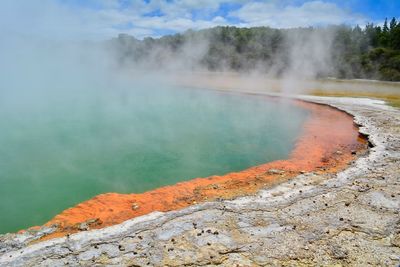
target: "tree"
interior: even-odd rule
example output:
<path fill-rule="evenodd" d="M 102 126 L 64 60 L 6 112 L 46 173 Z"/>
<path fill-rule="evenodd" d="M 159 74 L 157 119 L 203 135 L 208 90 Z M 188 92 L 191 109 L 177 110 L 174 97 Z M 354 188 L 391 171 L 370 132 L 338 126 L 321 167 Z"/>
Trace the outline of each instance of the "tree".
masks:
<path fill-rule="evenodd" d="M 398 23 L 394 28 L 391 33 L 391 48 L 395 49 L 400 50 L 400 23 Z"/>
<path fill-rule="evenodd" d="M 390 23 L 389 38 L 389 47 L 393 49 L 400 49 L 400 21 L 398 24 L 395 18 L 393 17 Z"/>
<path fill-rule="evenodd" d="M 273 29 L 266 27 L 243 28 L 228 26 L 223 26 L 196 31 L 190 30 L 184 33 L 155 38 L 150 37 L 139 40 L 131 36 L 123 34 L 109 42 L 114 45 L 114 51 L 121 66 L 133 63 L 143 67 L 160 68 L 168 65 L 172 58 L 187 57 L 187 44 L 206 43 L 205 50 L 200 53 L 201 57 L 194 56 L 191 67 L 196 66 L 214 71 L 228 70 L 249 71 L 256 69 L 264 71 L 277 76 L 286 72 L 291 67 L 291 56 L 299 54 L 299 58 L 304 54 L 308 55 L 304 59 L 313 62 L 314 48 L 313 43 L 318 42 L 319 36 L 323 45 L 328 44 L 331 48 L 329 58 L 332 67 L 322 72 L 318 68 L 318 73 L 321 77 L 332 76 L 343 78 L 364 78 L 394 80 L 400 80 L 400 23 L 393 17 L 388 23 L 387 18 L 382 26 L 367 24 L 364 29 L 358 26 L 350 27 L 345 25 L 316 28 Z M 330 44 L 332 36 L 334 41 Z M 181 62 L 187 62 L 186 58 Z"/>
<path fill-rule="evenodd" d="M 393 17 L 390 23 L 390 27 L 389 30 L 390 28 L 390 33 L 392 33 L 392 31 L 396 28 L 397 24 L 395 17 Z"/>
<path fill-rule="evenodd" d="M 384 47 L 388 47 L 389 43 L 389 30 L 387 18 L 386 18 L 383 26 L 382 31 L 380 35 L 379 42 L 380 45 Z"/>
<path fill-rule="evenodd" d="M 385 18 L 385 21 L 383 27 L 383 31 L 381 32 L 385 33 L 388 33 L 389 31 L 387 18 Z"/>
<path fill-rule="evenodd" d="M 379 37 L 381 32 L 381 28 L 380 27 L 376 27 L 373 23 L 368 23 L 365 28 L 365 32 L 367 44 L 373 46 L 371 47 L 375 47 L 378 46 L 379 42 Z"/>

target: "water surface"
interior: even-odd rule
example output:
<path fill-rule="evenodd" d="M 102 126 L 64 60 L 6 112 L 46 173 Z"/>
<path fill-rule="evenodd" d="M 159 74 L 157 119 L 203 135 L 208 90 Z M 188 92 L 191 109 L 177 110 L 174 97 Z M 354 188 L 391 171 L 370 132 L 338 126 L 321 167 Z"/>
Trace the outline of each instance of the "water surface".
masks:
<path fill-rule="evenodd" d="M 60 90 L 37 89 L 34 94 L 29 90 L 3 93 L 0 103 L 0 208 L 0 233 L 14 231 L 34 225 L 42 224 L 63 210 L 98 194 L 106 192 L 138 193 L 162 186 L 193 178 L 242 170 L 249 167 L 279 159 L 287 158 L 301 130 L 301 126 L 307 116 L 307 111 L 278 100 L 271 101 L 264 97 L 171 87 L 154 83 L 107 87 Z"/>

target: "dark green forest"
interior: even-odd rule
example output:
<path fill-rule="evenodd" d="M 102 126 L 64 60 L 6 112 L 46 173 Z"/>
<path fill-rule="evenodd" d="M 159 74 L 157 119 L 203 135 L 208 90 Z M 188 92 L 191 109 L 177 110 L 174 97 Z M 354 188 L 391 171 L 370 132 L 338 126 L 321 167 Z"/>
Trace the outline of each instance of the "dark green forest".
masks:
<path fill-rule="evenodd" d="M 122 34 L 108 43 L 117 54 L 118 64 L 128 66 L 130 65 L 161 68 L 166 68 L 172 64 L 185 69 L 200 69 L 214 71 L 251 71 L 255 70 L 279 77 L 285 75 L 288 71 L 301 73 L 306 68 L 310 68 L 315 78 L 332 77 L 350 79 L 361 78 L 394 81 L 400 81 L 400 23 L 394 17 L 391 21 L 386 20 L 383 26 L 369 24 L 362 28 L 358 26 L 352 27 L 343 25 L 337 26 L 284 29 L 276 29 L 265 27 L 242 28 L 226 26 L 196 31 L 190 30 L 183 33 L 155 38 L 149 37 L 139 40 L 132 36 Z"/>

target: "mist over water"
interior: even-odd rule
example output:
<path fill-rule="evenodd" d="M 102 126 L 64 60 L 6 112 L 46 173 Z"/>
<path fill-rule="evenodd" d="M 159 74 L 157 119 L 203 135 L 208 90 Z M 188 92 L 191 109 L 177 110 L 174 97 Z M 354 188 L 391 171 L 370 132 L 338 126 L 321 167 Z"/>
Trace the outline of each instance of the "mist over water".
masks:
<path fill-rule="evenodd" d="M 223 93 L 206 90 L 195 90 L 171 85 L 165 75 L 136 67 L 122 70 L 114 57 L 114 53 L 98 42 L 85 42 L 72 38 L 65 40 L 28 32 L 25 34 L 10 34 L 7 39 L 0 43 L 0 191 L 0 233 L 9 232 L 44 223 L 63 210 L 104 192 L 137 193 L 192 178 L 223 174 L 279 159 L 287 158 L 301 130 L 301 126 L 307 116 L 306 111 L 287 103 L 260 97 Z M 0 32 L 13 33 L 4 29 L 2 24 Z M 170 61 L 172 65 L 177 66 L 176 62 Z"/>
<path fill-rule="evenodd" d="M 301 124 L 307 116 L 306 112 L 293 106 L 257 97 L 171 87 L 159 82 L 126 81 L 118 83 L 109 84 L 96 82 L 92 84 L 75 82 L 69 84 L 68 90 L 56 82 L 43 84 L 44 88 L 29 87 L 29 82 L 18 94 L 12 90 L 2 90 L 2 104 L 0 108 L 0 181 L 0 212 L 3 218 L 0 222 L 0 232 L 13 231 L 33 225 L 41 224 L 63 210 L 100 193 L 109 192 L 136 193 L 184 180 L 241 170 L 251 166 L 287 157 L 301 129 Z"/>

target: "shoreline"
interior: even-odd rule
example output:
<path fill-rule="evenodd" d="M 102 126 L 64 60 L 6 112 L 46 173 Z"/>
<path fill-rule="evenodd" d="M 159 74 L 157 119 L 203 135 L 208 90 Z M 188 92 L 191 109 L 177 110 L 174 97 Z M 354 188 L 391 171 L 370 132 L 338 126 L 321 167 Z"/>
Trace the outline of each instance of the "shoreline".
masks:
<path fill-rule="evenodd" d="M 213 201 L 170 212 L 156 212 L 129 220 L 121 224 L 98 230 L 86 231 L 34 244 L 31 243 L 55 229 L 44 228 L 36 232 L 0 236 L 0 266 L 50 265 L 77 264 L 90 265 L 99 264 L 171 266 L 190 265 L 214 265 L 231 266 L 237 264 L 249 266 L 270 265 L 275 266 L 312 265 L 381 266 L 396 266 L 400 260 L 400 231 L 399 227 L 400 189 L 399 173 L 400 157 L 398 152 L 400 148 L 400 111 L 387 106 L 383 102 L 366 99 L 297 96 L 298 99 L 334 106 L 353 115 L 361 133 L 367 136 L 372 145 L 367 154 L 350 163 L 346 169 L 337 173 L 310 173 L 300 174 L 291 180 L 269 188 L 262 189 L 254 195 L 225 201 Z"/>
<path fill-rule="evenodd" d="M 232 172 L 224 175 L 193 179 L 173 185 L 158 188 L 139 194 L 130 194 L 108 193 L 98 195 L 73 207 L 65 210 L 44 225 L 48 227 L 57 226 L 55 231 L 41 238 L 41 241 L 63 236 L 74 233 L 91 229 L 98 229 L 122 223 L 127 220 L 157 211 L 164 212 L 185 208 L 195 204 L 211 201 L 229 199 L 254 194 L 261 189 L 290 179 L 304 172 L 316 171 L 330 173 L 336 172 L 344 168 L 348 163 L 356 158 L 356 151 L 363 151 L 366 147 L 366 142 L 359 136 L 358 129 L 353 123 L 353 119 L 350 115 L 328 106 L 296 100 L 291 100 L 275 98 L 266 101 L 289 101 L 291 105 L 297 105 L 311 112 L 310 116 L 304 124 L 302 133 L 288 159 L 275 161 L 256 166 L 237 172 Z M 40 229 L 39 227 L 35 227 L 30 230 Z M 258 96 L 269 98 L 269 96 Z"/>

